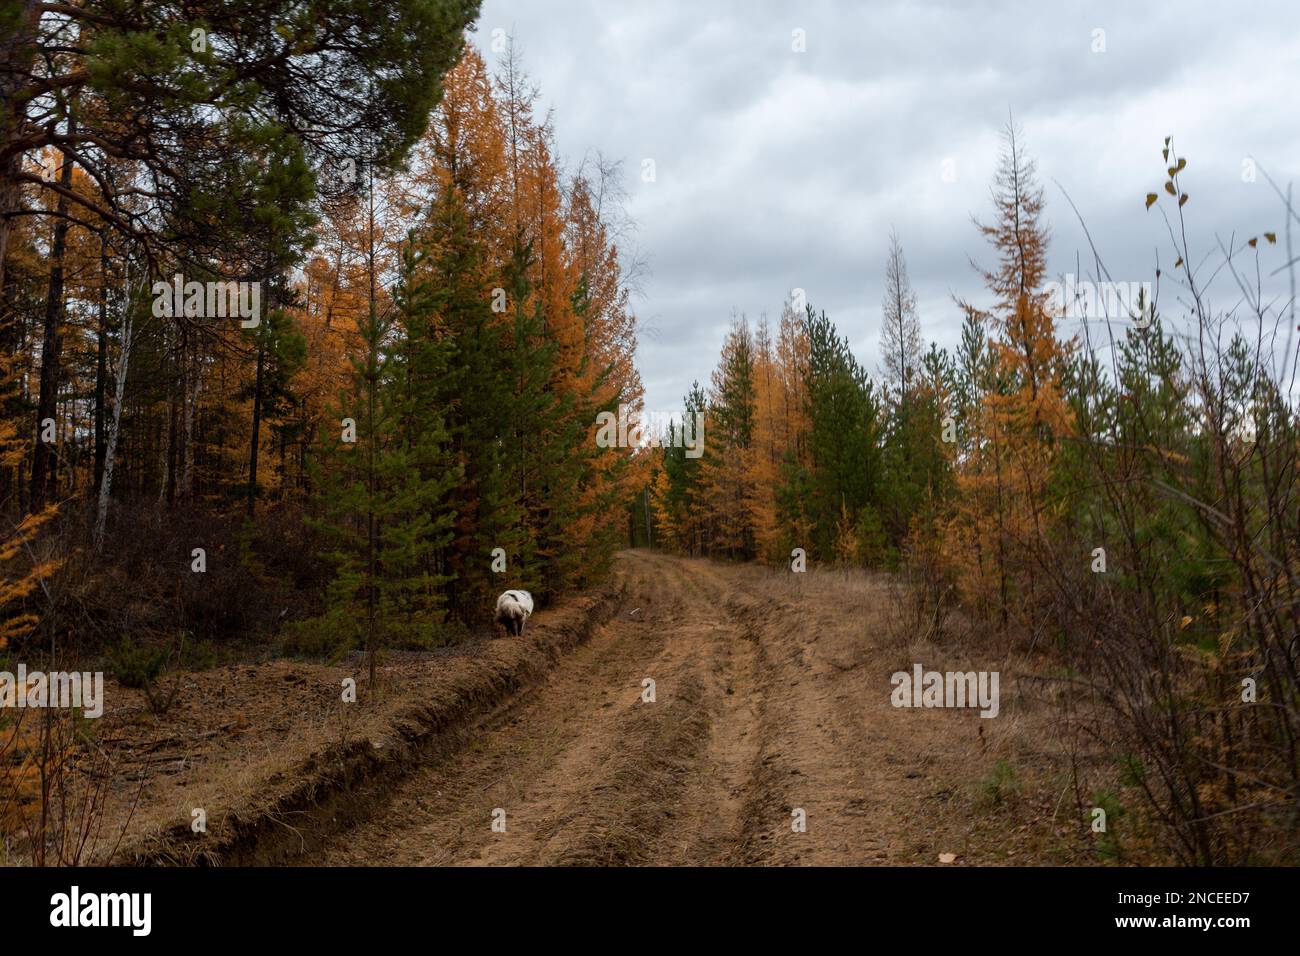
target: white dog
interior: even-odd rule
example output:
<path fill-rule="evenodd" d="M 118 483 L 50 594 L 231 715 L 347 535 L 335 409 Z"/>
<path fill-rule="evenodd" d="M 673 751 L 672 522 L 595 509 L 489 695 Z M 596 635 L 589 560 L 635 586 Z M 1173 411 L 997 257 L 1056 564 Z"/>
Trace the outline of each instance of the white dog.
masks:
<path fill-rule="evenodd" d="M 533 611 L 534 604 L 530 593 L 522 590 L 507 590 L 499 596 L 496 606 L 496 622 L 505 626 L 508 632 L 516 637 L 522 635 L 526 621 Z"/>

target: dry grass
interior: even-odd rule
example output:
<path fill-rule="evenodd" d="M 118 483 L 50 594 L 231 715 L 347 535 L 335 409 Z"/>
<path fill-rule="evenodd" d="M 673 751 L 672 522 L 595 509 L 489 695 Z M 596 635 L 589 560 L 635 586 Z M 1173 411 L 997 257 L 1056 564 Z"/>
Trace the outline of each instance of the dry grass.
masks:
<path fill-rule="evenodd" d="M 917 607 L 900 577 L 858 570 L 812 569 L 803 575 L 753 568 L 743 570 L 750 594 L 768 604 L 769 630 L 802 634 L 811 645 L 800 656 L 826 663 L 830 693 L 850 699 L 853 719 L 872 726 L 877 746 L 862 755 L 864 762 L 894 761 L 911 766 L 908 779 L 923 786 L 914 813 L 904 805 L 918 796 L 882 798 L 898 802 L 894 819 L 885 826 L 902 831 L 923 820 L 936 836 L 907 850 L 914 863 L 933 863 L 945 844 L 964 863 L 1074 864 L 1099 862 L 1083 807 L 1076 802 L 1073 783 L 1074 764 L 1086 756 L 1071 753 L 1073 742 L 1056 705 L 1062 687 L 1038 680 L 1039 672 L 1052 666 L 1045 656 L 1010 652 L 1006 641 L 973 626 L 961 613 Z M 916 663 L 937 671 L 998 671 L 1000 676 L 1000 711 L 995 719 L 980 718 L 974 711 L 898 709 L 888 705 L 891 673 L 911 670 Z M 1097 754 L 1085 758 L 1097 764 Z"/>

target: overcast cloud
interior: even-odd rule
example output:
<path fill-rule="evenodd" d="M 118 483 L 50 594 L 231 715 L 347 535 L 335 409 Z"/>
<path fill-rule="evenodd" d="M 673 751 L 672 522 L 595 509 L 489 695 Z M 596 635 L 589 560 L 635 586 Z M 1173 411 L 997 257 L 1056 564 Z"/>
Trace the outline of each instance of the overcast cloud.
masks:
<path fill-rule="evenodd" d="M 1124 3 L 814 3 L 575 0 L 486 0 L 474 39 L 493 67 L 492 30 L 512 32 L 546 107 L 553 107 L 557 146 L 571 168 L 591 149 L 623 162 L 637 245 L 651 268 L 634 303 L 642 328 L 638 358 L 651 410 L 675 408 L 694 379 L 707 383 L 732 311 L 776 319 L 791 288 L 804 288 L 813 307 L 827 312 L 874 375 L 877 367 L 884 262 L 891 225 L 900 232 L 927 338 L 953 347 L 961 321 L 952 295 L 984 301 L 969 259 L 990 260 L 970 218 L 990 215 L 989 187 L 1009 109 L 1020 124 L 1046 193 L 1053 274 L 1093 270 L 1085 237 L 1056 182 L 1070 192 L 1116 281 L 1150 281 L 1158 252 L 1167 271 L 1171 263 L 1164 219 L 1143 209 L 1143 196 L 1162 184 L 1160 148 L 1166 134 L 1189 162 L 1185 177 L 1193 248 L 1209 253 L 1217 239 L 1285 231 L 1282 210 L 1264 176 L 1243 182 L 1243 159 L 1252 158 L 1280 184 L 1300 177 L 1300 128 L 1294 104 L 1300 85 L 1300 7 L 1295 1 L 1243 4 L 1191 2 L 1159 6 Z M 1226 308 L 1237 303 L 1236 290 L 1220 282 L 1216 302 Z M 1280 246 L 1265 253 L 1268 270 L 1285 261 Z M 654 160 L 656 182 L 641 182 L 645 159 Z M 794 30 L 804 30 L 806 52 L 791 50 Z M 1161 311 L 1177 312 L 1166 288 Z"/>

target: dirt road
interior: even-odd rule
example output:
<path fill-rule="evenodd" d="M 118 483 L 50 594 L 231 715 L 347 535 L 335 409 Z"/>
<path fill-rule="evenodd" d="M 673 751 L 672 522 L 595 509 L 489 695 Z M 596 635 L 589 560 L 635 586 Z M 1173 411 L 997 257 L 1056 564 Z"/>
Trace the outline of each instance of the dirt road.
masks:
<path fill-rule="evenodd" d="M 1002 718 L 982 721 L 974 711 L 893 709 L 888 675 L 911 666 L 916 650 L 889 636 L 885 618 L 889 593 L 886 579 L 824 572 L 801 575 L 630 551 L 620 556 L 616 573 L 625 580 L 626 599 L 619 613 L 553 669 L 547 678 L 483 719 L 462 751 L 413 773 L 391 791 L 373 793 L 374 811 L 364 823 L 336 835 L 310 864 L 477 865 L 623 864 L 661 865 L 938 863 L 940 854 L 955 854 L 959 863 L 1046 862 L 1043 836 L 1016 816 L 1033 816 L 1023 793 L 1012 812 L 981 809 L 980 777 L 995 763 L 996 737 L 1018 719 L 1004 699 Z"/>

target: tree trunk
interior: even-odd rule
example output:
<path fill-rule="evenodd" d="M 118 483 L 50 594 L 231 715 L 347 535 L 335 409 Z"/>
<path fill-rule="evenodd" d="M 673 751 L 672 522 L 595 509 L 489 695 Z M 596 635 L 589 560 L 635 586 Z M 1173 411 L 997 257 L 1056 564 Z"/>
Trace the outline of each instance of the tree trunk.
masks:
<path fill-rule="evenodd" d="M 168 438 L 166 464 L 165 497 L 169 509 L 174 506 L 176 495 L 176 488 L 178 464 L 178 450 L 179 438 L 178 431 L 180 411 L 174 394 L 169 403 Z"/>
<path fill-rule="evenodd" d="M 193 365 L 192 380 L 185 406 L 184 423 L 183 458 L 181 485 L 181 499 L 188 501 L 193 497 L 193 466 L 194 422 L 202 387 L 202 360 L 196 353 Z"/>
<path fill-rule="evenodd" d="M 368 332 L 370 353 L 368 357 L 367 486 L 367 562 L 368 566 L 367 619 L 368 692 L 374 700 L 377 663 L 376 604 L 377 544 L 376 534 L 375 495 L 376 390 L 378 382 L 377 291 L 375 260 L 375 213 L 373 163 L 369 165 L 368 226 L 368 278 L 369 282 L 368 311 Z"/>
<path fill-rule="evenodd" d="M 116 373 L 114 406 L 112 419 L 107 431 L 103 474 L 99 486 L 99 495 L 94 537 L 95 551 L 101 551 L 106 524 L 124 398 L 125 384 L 128 371 L 132 344 L 132 318 L 131 311 L 133 304 L 128 296 L 124 313 L 122 329 L 122 349 Z"/>
<path fill-rule="evenodd" d="M 260 437 L 261 408 L 265 352 L 260 343 L 258 347 L 252 418 L 252 432 L 250 444 L 249 475 L 247 494 L 247 513 L 250 517 L 254 515 L 258 481 L 257 472 Z"/>
<path fill-rule="evenodd" d="M 94 468 L 93 479 L 94 487 L 98 488 L 102 482 L 106 450 L 105 417 L 105 403 L 107 383 L 108 323 L 108 263 L 106 233 L 100 233 L 100 288 L 96 359 L 96 374 L 94 400 Z"/>
<path fill-rule="evenodd" d="M 40 382 L 31 479 L 30 512 L 38 513 L 57 489 L 57 454 L 52 444 L 41 439 L 45 421 L 56 419 L 61 357 L 61 321 L 63 314 L 64 273 L 63 266 L 69 222 L 61 216 L 55 220 L 51 250 L 51 266 L 44 322 Z M 59 183 L 66 188 L 71 188 L 73 161 L 64 154 Z M 57 212 L 66 216 L 68 201 L 61 194 L 56 205 Z M 75 116 L 70 115 L 67 123 L 69 136 L 75 133 Z"/>
<path fill-rule="evenodd" d="M 39 0 L 21 0 L 22 12 L 16 19 L 17 27 L 13 34 L 0 40 L 0 149 L 0 256 L 0 288 L 4 287 L 6 257 L 10 232 L 13 220 L 9 215 L 20 206 L 21 192 L 15 177 L 21 168 L 22 154 L 18 152 L 9 153 L 11 144 L 20 137 L 26 124 L 26 103 L 14 96 L 30 75 L 36 54 L 35 37 L 41 14 Z"/>

